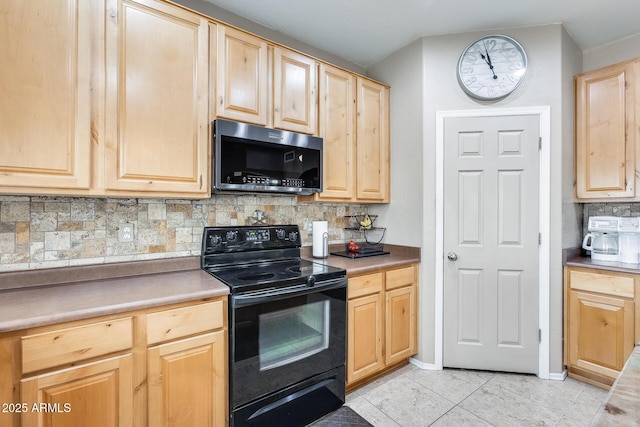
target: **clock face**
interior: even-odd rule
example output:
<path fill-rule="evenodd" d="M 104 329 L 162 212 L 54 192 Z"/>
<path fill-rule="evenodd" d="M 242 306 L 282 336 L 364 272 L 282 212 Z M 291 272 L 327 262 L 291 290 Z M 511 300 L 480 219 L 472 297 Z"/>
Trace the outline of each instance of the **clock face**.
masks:
<path fill-rule="evenodd" d="M 491 35 L 480 38 L 467 47 L 458 61 L 457 72 L 458 81 L 465 92 L 470 96 L 479 100 L 494 100 L 502 98 L 511 93 L 524 79 L 527 69 L 527 58 L 525 52 L 518 42 L 511 38 L 503 35 Z"/>

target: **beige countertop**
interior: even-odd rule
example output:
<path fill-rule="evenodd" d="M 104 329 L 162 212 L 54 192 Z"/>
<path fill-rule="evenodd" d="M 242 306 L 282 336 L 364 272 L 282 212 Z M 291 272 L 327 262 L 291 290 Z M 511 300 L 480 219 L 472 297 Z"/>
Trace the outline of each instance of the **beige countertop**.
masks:
<path fill-rule="evenodd" d="M 565 250 L 564 265 L 568 266 L 598 269 L 612 271 L 636 274 L 640 274 L 640 264 L 630 264 L 618 262 L 613 262 L 593 260 L 588 256 L 581 255 L 579 250 Z"/>
<path fill-rule="evenodd" d="M 4 273 L 0 273 L 0 332 L 7 332 L 52 324 L 126 312 L 226 295 L 230 292 L 227 286 L 200 269 L 198 256 L 170 259 L 86 266 Z M 420 249 L 388 245 L 391 254 L 372 257 L 355 259 L 333 256 L 323 259 L 311 258 L 311 248 L 302 247 L 302 257 L 346 269 L 349 276 L 412 264 L 420 262 Z"/>
<path fill-rule="evenodd" d="M 158 268 L 148 268 L 149 263 L 145 263 L 144 273 L 129 275 L 120 275 L 140 268 L 142 262 L 108 266 L 113 270 L 113 275 L 119 277 L 78 280 L 73 281 L 75 277 L 86 277 L 83 267 L 50 270 L 51 284 L 35 286 L 27 284 L 28 278 L 24 279 L 24 286 L 0 290 L 0 332 L 5 332 L 137 310 L 227 295 L 229 291 L 228 287 L 199 268 L 190 268 L 192 263 L 179 263 L 186 269 L 174 271 L 154 271 Z M 47 273 L 43 270 L 36 272 L 23 272 L 24 276 L 35 276 L 29 278 L 35 281 L 41 276 L 45 278 Z M 0 275 L 0 283 L 9 281 L 15 274 L 4 274 Z M 69 282 L 53 283 L 54 279 L 61 280 L 67 275 Z M 99 266 L 95 270 L 105 270 L 105 266 Z"/>
<path fill-rule="evenodd" d="M 598 414 L 594 420 L 592 426 L 604 427 L 605 426 L 637 426 L 640 422 L 640 347 L 636 346 L 626 364 L 610 391 L 607 400 L 600 409 Z"/>

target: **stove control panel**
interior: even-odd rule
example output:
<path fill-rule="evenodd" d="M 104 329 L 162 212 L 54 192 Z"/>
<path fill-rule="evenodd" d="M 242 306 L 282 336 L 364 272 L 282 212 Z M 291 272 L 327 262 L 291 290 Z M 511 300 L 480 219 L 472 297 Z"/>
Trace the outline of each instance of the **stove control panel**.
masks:
<path fill-rule="evenodd" d="M 275 225 L 273 226 L 247 226 L 225 227 L 205 227 L 203 236 L 202 251 L 202 255 L 229 252 L 238 252 L 251 251 L 265 249 L 275 249 L 298 248 L 302 245 L 298 225 Z"/>

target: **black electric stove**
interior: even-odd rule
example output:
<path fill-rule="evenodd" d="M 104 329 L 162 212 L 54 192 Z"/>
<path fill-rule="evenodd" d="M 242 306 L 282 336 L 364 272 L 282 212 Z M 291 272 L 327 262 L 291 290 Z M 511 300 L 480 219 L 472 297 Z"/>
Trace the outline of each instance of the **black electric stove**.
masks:
<path fill-rule="evenodd" d="M 300 258 L 301 241 L 298 225 L 280 225 L 278 226 L 206 227 L 203 234 L 201 268 L 230 287 L 228 318 L 229 332 L 229 422 L 231 427 L 276 425 L 286 427 L 294 427 L 306 425 L 343 405 L 345 400 L 346 325 L 347 285 L 346 270 Z"/>

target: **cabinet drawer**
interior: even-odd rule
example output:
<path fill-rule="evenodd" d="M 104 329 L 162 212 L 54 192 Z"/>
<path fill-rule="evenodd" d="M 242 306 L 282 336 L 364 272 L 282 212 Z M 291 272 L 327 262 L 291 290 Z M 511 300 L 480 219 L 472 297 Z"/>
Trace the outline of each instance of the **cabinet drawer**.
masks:
<path fill-rule="evenodd" d="M 383 277 L 382 273 L 376 273 L 350 278 L 348 280 L 348 297 L 349 299 L 365 295 L 381 292 L 383 288 Z"/>
<path fill-rule="evenodd" d="M 581 290 L 600 293 L 628 298 L 634 298 L 634 277 L 630 275 L 626 275 L 613 273 L 604 273 L 592 271 L 578 270 L 571 269 L 570 274 L 570 283 L 571 289 L 577 290 Z"/>
<path fill-rule="evenodd" d="M 388 290 L 406 286 L 414 284 L 415 278 L 415 273 L 414 266 L 407 267 L 389 271 L 386 272 L 386 279 L 385 284 L 386 290 Z"/>
<path fill-rule="evenodd" d="M 23 374 L 88 359 L 132 348 L 132 319 L 129 317 L 120 319 L 89 324 L 81 326 L 25 336 L 21 338 Z"/>
<path fill-rule="evenodd" d="M 147 315 L 147 342 L 149 345 L 220 328 L 224 327 L 224 319 L 225 313 L 223 300 L 220 300 L 207 303 L 167 310 Z"/>

